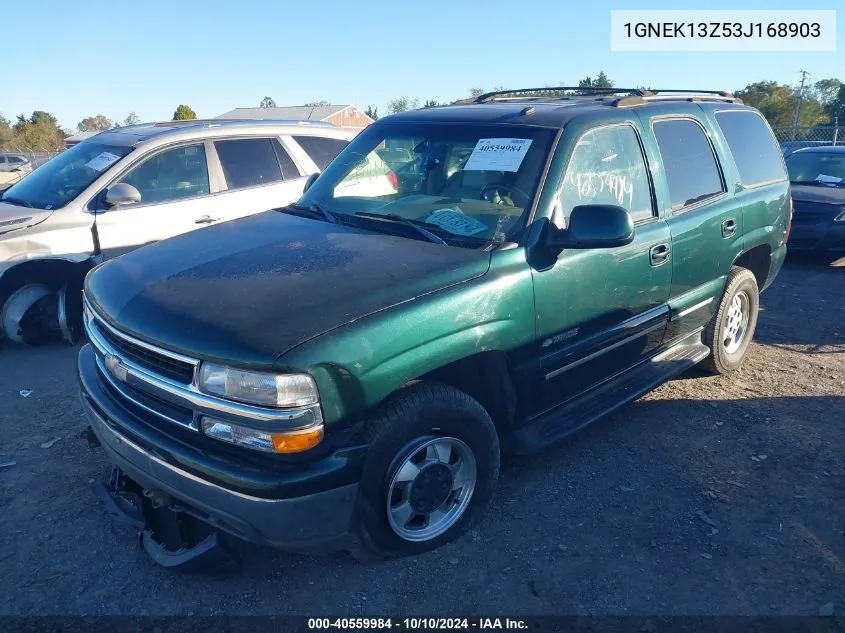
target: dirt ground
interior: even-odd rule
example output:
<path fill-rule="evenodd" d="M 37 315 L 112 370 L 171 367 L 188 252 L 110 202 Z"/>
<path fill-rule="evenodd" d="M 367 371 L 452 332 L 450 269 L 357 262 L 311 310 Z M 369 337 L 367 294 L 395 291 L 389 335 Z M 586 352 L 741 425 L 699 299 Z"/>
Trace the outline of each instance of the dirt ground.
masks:
<path fill-rule="evenodd" d="M 0 349 L 0 462 L 17 462 L 0 470 L 0 614 L 234 614 L 366 615 L 549 614 L 621 615 L 728 614 L 845 615 L 845 259 L 836 266 L 790 261 L 763 300 L 757 335 L 744 367 L 732 377 L 707 377 L 694 372 L 664 386 L 541 456 L 512 463 L 504 470 L 492 510 L 475 531 L 446 547 L 419 557 L 363 566 L 343 553 L 310 558 L 245 546 L 246 568 L 225 580 L 185 575 L 158 568 L 143 553 L 130 529 L 113 524 L 92 497 L 91 482 L 107 473 L 106 457 L 78 435 L 87 426 L 77 400 L 74 373 L 75 350 L 66 348 Z"/>

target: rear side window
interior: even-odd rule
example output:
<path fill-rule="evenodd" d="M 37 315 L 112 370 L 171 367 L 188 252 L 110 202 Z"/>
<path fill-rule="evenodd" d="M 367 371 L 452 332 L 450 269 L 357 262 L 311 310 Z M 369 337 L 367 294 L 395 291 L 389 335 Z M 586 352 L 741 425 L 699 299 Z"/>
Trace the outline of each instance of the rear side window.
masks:
<path fill-rule="evenodd" d="M 742 184 L 748 186 L 785 180 L 785 174 L 780 151 L 764 119 L 756 113 L 749 111 L 725 111 L 716 113 L 715 117 L 724 135 L 737 166 Z"/>
<path fill-rule="evenodd" d="M 8 158 L 8 162 L 18 164 L 23 163 L 26 161 L 22 158 L 17 156 L 9 156 Z"/>
<path fill-rule="evenodd" d="M 293 138 L 311 158 L 320 170 L 323 171 L 349 142 L 341 139 L 313 136 L 293 136 Z"/>
<path fill-rule="evenodd" d="M 678 210 L 723 192 L 724 190 L 716 158 L 711 145 L 701 125 L 690 119 L 656 120 L 652 126 L 659 148 L 669 189 L 672 209 Z"/>
<path fill-rule="evenodd" d="M 284 180 L 277 155 L 270 138 L 251 138 L 215 141 L 214 143 L 226 180 L 228 190 L 267 184 Z"/>

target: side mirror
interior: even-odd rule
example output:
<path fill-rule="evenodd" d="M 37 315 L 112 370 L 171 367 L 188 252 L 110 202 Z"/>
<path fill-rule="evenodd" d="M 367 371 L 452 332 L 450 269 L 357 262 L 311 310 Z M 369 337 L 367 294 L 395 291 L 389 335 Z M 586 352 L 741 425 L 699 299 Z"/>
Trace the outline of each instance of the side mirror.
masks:
<path fill-rule="evenodd" d="M 107 208 L 116 208 L 122 206 L 134 204 L 141 202 L 141 194 L 135 187 L 126 183 L 117 183 L 107 189 L 105 197 L 105 204 Z"/>
<path fill-rule="evenodd" d="M 557 249 L 578 249 L 611 248 L 627 245 L 633 241 L 634 235 L 633 221 L 627 210 L 620 206 L 610 205 L 582 205 L 574 207 L 570 215 L 567 229 L 562 230 L 550 225 L 548 245 Z"/>
<path fill-rule="evenodd" d="M 318 177 L 320 173 L 311 173 L 308 177 L 304 185 L 303 193 L 311 187 Z"/>

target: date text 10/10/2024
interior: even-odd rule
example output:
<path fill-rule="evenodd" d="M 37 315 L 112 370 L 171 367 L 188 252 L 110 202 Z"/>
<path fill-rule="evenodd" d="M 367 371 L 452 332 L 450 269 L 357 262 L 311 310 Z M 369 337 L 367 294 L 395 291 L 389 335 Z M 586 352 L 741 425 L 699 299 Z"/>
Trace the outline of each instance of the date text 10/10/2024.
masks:
<path fill-rule="evenodd" d="M 528 628 L 528 623 L 522 619 L 500 618 L 445 618 L 439 617 L 433 618 L 416 617 L 399 619 L 389 618 L 309 618 L 307 624 L 309 630 L 435 630 L 522 630 Z"/>

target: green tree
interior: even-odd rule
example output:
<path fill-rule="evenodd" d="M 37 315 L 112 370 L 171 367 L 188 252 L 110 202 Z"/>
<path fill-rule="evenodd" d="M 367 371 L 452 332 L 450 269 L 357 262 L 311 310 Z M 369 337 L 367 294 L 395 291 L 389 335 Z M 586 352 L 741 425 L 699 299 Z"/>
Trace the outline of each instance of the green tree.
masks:
<path fill-rule="evenodd" d="M 419 107 L 419 100 L 416 98 L 409 98 L 403 96 L 390 100 L 388 103 L 388 112 L 392 114 L 403 112 L 416 109 Z"/>
<path fill-rule="evenodd" d="M 798 95 L 796 89 L 788 85 L 782 85 L 775 81 L 761 81 L 749 84 L 741 90 L 735 93 L 743 102 L 760 110 L 772 127 L 791 127 L 793 123 Z M 806 91 L 802 100 L 800 115 L 798 123 L 799 127 L 811 127 L 818 124 L 827 122 L 828 117 L 823 106 L 813 95 L 810 91 Z"/>
<path fill-rule="evenodd" d="M 834 78 L 818 80 L 813 84 L 812 91 L 813 96 L 824 106 L 828 106 L 836 99 L 842 84 L 841 80 Z"/>
<path fill-rule="evenodd" d="M 367 106 L 365 113 L 367 116 L 374 120 L 378 120 L 378 109 L 377 107 L 373 108 L 372 106 Z"/>
<path fill-rule="evenodd" d="M 110 129 L 113 127 L 113 122 L 102 114 L 98 114 L 98 115 L 87 117 L 78 123 L 77 127 L 80 132 L 102 131 Z"/>
<path fill-rule="evenodd" d="M 439 103 L 435 100 L 426 100 L 424 104 L 423 103 L 423 108 L 427 108 L 436 107 Z"/>
<path fill-rule="evenodd" d="M 831 121 L 838 122 L 839 126 L 845 124 L 845 84 L 839 86 L 839 88 L 835 98 L 827 107 L 827 113 Z"/>
<path fill-rule="evenodd" d="M 596 88 L 604 89 L 613 88 L 614 84 L 603 71 L 600 71 L 594 80 L 590 75 L 579 81 L 579 92 L 582 94 L 592 94 Z"/>
<path fill-rule="evenodd" d="M 140 119 L 133 110 L 124 120 L 122 124 L 126 126 L 133 125 L 140 123 Z"/>
<path fill-rule="evenodd" d="M 13 134 L 13 130 L 11 126 L 11 122 L 0 114 L 0 150 L 6 150 L 11 149 Z"/>
<path fill-rule="evenodd" d="M 468 92 L 469 92 L 469 96 L 472 98 L 476 98 L 480 96 L 486 92 L 483 88 L 470 88 Z"/>
<path fill-rule="evenodd" d="M 270 96 L 265 96 L 260 103 L 260 108 L 273 108 L 277 107 L 275 102 Z"/>
<path fill-rule="evenodd" d="M 173 116 L 173 120 L 189 120 L 198 118 L 195 111 L 188 106 L 181 103 L 176 109 Z"/>
<path fill-rule="evenodd" d="M 42 151 L 54 151 L 61 148 L 64 143 L 65 134 L 58 125 L 57 119 L 46 111 L 34 111 L 28 119 L 22 114 L 18 116 L 13 128 L 13 142 L 19 149 Z"/>
<path fill-rule="evenodd" d="M 321 101 L 315 101 L 304 104 L 307 107 L 313 107 L 326 106 L 331 105 L 329 101 L 323 100 L 319 100 Z"/>

